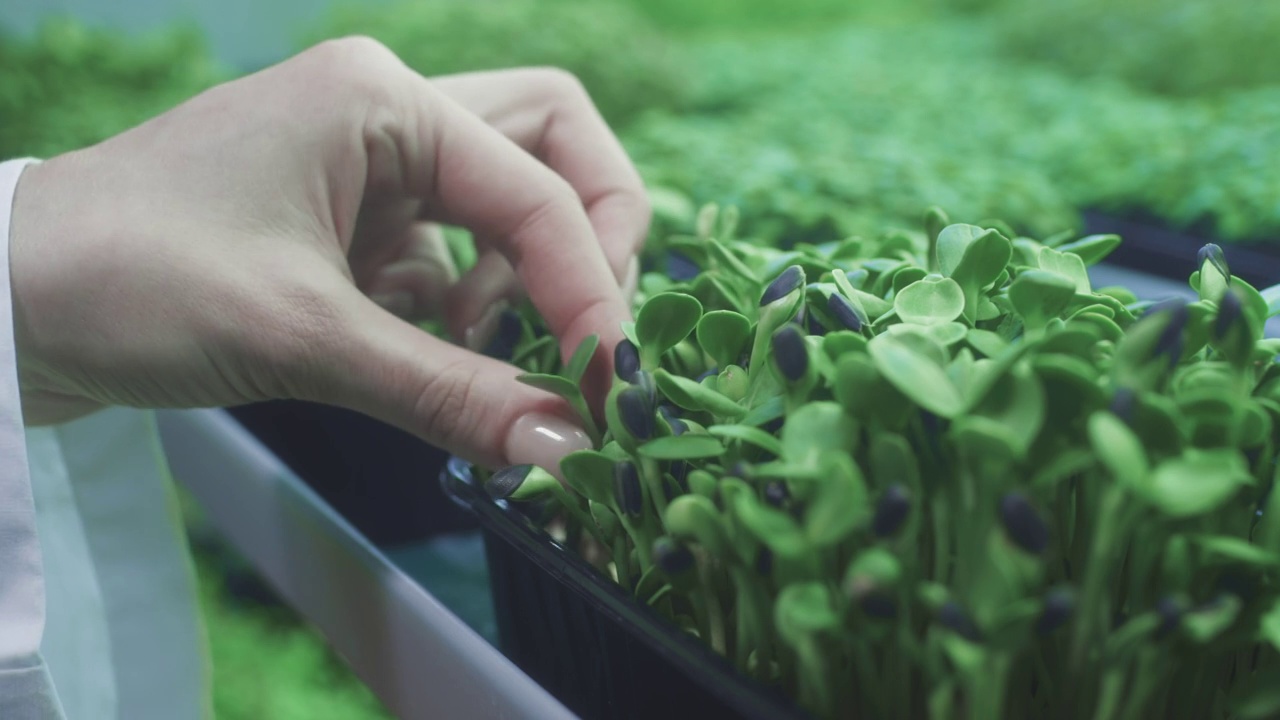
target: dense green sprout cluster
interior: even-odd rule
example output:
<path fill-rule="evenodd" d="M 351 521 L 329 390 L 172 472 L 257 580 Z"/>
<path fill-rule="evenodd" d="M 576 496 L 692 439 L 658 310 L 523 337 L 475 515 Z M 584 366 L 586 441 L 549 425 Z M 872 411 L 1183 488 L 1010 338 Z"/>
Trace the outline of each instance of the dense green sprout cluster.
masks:
<path fill-rule="evenodd" d="M 676 188 L 700 201 L 731 203 L 744 207 L 744 230 L 773 242 L 907 225 L 917 207 L 936 202 L 974 218 L 1000 216 L 1024 232 L 1044 235 L 1080 226 L 1079 208 L 1147 212 L 1177 226 L 1203 226 L 1222 240 L 1280 237 L 1280 164 L 1270 161 L 1280 153 L 1280 85 L 1209 98 L 1173 99 L 1138 94 L 1116 81 L 1077 79 L 1044 66 L 1022 63 L 1000 52 L 1000 32 L 989 20 L 840 29 L 821 37 L 707 42 L 694 49 L 700 79 L 692 115 L 649 117 L 624 134 L 624 141 L 652 183 Z"/>
<path fill-rule="evenodd" d="M 202 34 L 193 29 L 175 29 L 149 36 L 133 37 L 111 31 L 97 30 L 71 19 L 54 19 L 45 23 L 32 39 L 0 32 L 0 135 L 0 158 L 28 156 L 46 157 L 94 144 L 167 110 L 194 95 L 231 76 L 228 70 L 217 65 L 207 52 Z"/>
<path fill-rule="evenodd" d="M 1020 56 L 1051 64 L 1083 76 L 1117 78 L 1142 91 L 1183 96 L 1207 95 L 1276 84 L 1280 57 L 1280 44 L 1275 42 L 1276 29 L 1280 27 L 1280 4 L 1266 1 L 1172 0 L 1059 0 L 1038 3 L 1004 2 L 995 6 L 1008 47 Z"/>
<path fill-rule="evenodd" d="M 922 230 L 856 237 L 780 250 L 734 239 L 737 213 L 706 207 L 694 232 L 667 244 L 697 270 L 678 278 L 649 274 L 625 341 L 614 349 L 615 379 L 599 426 L 577 386 L 597 348 L 592 337 L 561 368 L 552 342 L 528 319 L 514 325 L 513 360 L 530 371 L 520 380 L 568 399 L 598 444 L 561 462 L 566 488 L 541 469 L 518 465 L 486 477 L 493 498 L 541 509 L 564 526 L 561 537 L 658 613 L 696 636 L 762 683 L 781 688 L 820 717 L 1065 718 L 1270 717 L 1280 707 L 1280 496 L 1272 492 L 1280 433 L 1280 341 L 1262 338 L 1266 319 L 1280 311 L 1275 287 L 1262 293 L 1232 275 L 1220 247 L 1207 245 L 1189 279 L 1197 300 L 1139 301 L 1123 287 L 1093 288 L 1086 269 L 1119 246 L 1118 236 L 1061 234 L 1039 240 L 1010 232 L 1007 226 L 952 223 L 937 208 L 926 214 Z"/>
<path fill-rule="evenodd" d="M 364 4 L 338 5 L 314 39 L 355 34 L 369 35 L 388 46 L 408 65 L 426 76 L 525 66 L 552 66 L 570 71 L 581 80 L 606 118 L 617 126 L 648 110 L 680 107 L 686 88 L 687 71 L 679 53 L 680 48 L 655 30 L 644 16 L 627 4 L 584 0 L 417 0 L 373 9 Z"/>

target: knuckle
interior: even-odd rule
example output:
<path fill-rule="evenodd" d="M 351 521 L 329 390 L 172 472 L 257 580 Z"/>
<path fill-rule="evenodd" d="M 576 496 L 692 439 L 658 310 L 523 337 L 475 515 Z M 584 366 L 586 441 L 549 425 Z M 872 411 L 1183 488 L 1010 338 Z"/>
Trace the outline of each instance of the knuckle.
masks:
<path fill-rule="evenodd" d="M 335 85 L 346 93 L 357 97 L 375 101 L 386 99 L 392 95 L 387 78 L 394 76 L 388 70 L 400 67 L 401 63 L 396 55 L 379 41 L 367 36 L 355 35 L 322 41 L 310 50 L 311 69 L 328 83 Z"/>
<path fill-rule="evenodd" d="M 475 366 L 464 364 L 455 364 L 445 368 L 439 373 L 428 380 L 419 393 L 413 406 L 415 419 L 421 426 L 428 437 L 435 438 L 444 446 L 453 447 L 472 435 L 477 428 L 476 398 L 475 393 L 479 379 L 479 370 Z"/>
<path fill-rule="evenodd" d="M 590 103 L 589 92 L 578 76 L 567 69 L 551 66 L 535 68 L 536 79 L 539 84 L 546 88 L 549 94 L 562 101 L 585 103 Z"/>

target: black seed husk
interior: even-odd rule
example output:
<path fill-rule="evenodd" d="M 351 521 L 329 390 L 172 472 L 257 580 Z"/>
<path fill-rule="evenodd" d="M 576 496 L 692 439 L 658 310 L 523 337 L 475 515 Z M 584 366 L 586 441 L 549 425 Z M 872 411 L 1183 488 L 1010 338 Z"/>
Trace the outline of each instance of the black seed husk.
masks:
<path fill-rule="evenodd" d="M 640 360 L 636 346 L 629 339 L 623 339 L 614 347 L 614 361 L 615 375 L 624 382 L 633 382 L 634 376 L 641 370 Z"/>
<path fill-rule="evenodd" d="M 878 502 L 873 518 L 872 527 L 873 532 L 877 537 L 884 538 L 891 536 L 899 530 L 910 512 L 911 506 L 910 492 L 903 484 L 893 484 L 887 489 Z"/>
<path fill-rule="evenodd" d="M 941 624 L 964 638 L 973 642 L 978 642 L 982 639 L 979 630 L 961 606 L 954 601 L 948 601 L 938 610 L 938 620 Z"/>
<path fill-rule="evenodd" d="M 1198 251 L 1197 260 L 1197 268 L 1202 269 L 1205 262 L 1208 261 L 1229 281 L 1231 277 L 1229 267 L 1226 261 L 1225 254 L 1220 246 L 1209 242 Z"/>
<path fill-rule="evenodd" d="M 646 441 L 654 437 L 655 427 L 655 417 L 647 394 L 642 387 L 634 386 L 620 392 L 617 397 L 617 407 L 619 416 L 626 430 L 636 439 L 640 441 Z"/>
<path fill-rule="evenodd" d="M 668 252 L 666 266 L 667 276 L 672 280 L 677 282 L 693 280 L 700 274 L 701 270 L 695 262 L 680 253 L 672 252 Z"/>
<path fill-rule="evenodd" d="M 665 575 L 672 578 L 681 576 L 690 571 L 696 562 L 693 554 L 688 547 L 668 537 L 660 537 L 654 543 L 653 552 L 654 562 Z"/>
<path fill-rule="evenodd" d="M 1063 625 L 1071 618 L 1075 607 L 1075 594 L 1068 589 L 1064 588 L 1056 588 L 1046 593 L 1044 608 L 1036 624 L 1036 632 L 1042 635 L 1049 634 Z"/>
<path fill-rule="evenodd" d="M 643 498 L 638 469 L 635 464 L 629 461 L 619 461 L 614 468 L 614 489 L 615 499 L 621 511 L 630 517 L 637 518 L 643 513 Z"/>
<path fill-rule="evenodd" d="M 1109 407 L 1110 411 L 1123 421 L 1127 425 L 1132 425 L 1136 409 L 1137 399 L 1137 394 L 1130 388 L 1122 387 L 1116 390 Z"/>
<path fill-rule="evenodd" d="M 1182 335 L 1189 318 L 1189 312 L 1186 306 L 1186 301 L 1179 298 L 1173 298 L 1154 305 L 1148 313 L 1165 312 L 1170 313 L 1170 319 L 1157 341 L 1153 350 L 1153 357 L 1166 356 L 1171 363 L 1175 363 L 1180 359 L 1183 347 Z"/>
<path fill-rule="evenodd" d="M 1176 630 L 1181 620 L 1184 610 L 1181 604 L 1171 596 L 1166 596 L 1157 601 L 1156 611 L 1161 621 L 1155 635 L 1158 638 L 1162 638 Z"/>
<path fill-rule="evenodd" d="M 784 297 L 801 286 L 804 280 L 804 274 L 802 268 L 796 264 L 785 269 L 765 290 L 759 304 L 763 307 Z"/>
<path fill-rule="evenodd" d="M 519 343 L 523 332 L 523 323 L 519 314 L 515 311 L 508 308 L 500 312 L 498 319 L 498 328 L 488 345 L 484 350 L 484 354 L 490 357 L 509 361 L 514 355 L 516 347 Z"/>
<path fill-rule="evenodd" d="M 1005 495 L 1000 502 L 1000 512 L 1001 520 L 1010 539 L 1021 548 L 1033 554 L 1040 554 L 1047 548 L 1049 539 L 1048 528 L 1026 496 L 1018 492 L 1012 492 Z"/>
<path fill-rule="evenodd" d="M 1213 324 L 1213 335 L 1216 340 L 1222 340 L 1243 314 L 1243 307 L 1239 296 L 1234 292 L 1227 290 L 1220 301 L 1218 312 Z"/>
<path fill-rule="evenodd" d="M 789 490 L 784 482 L 779 480 L 772 480 L 767 483 L 764 490 L 764 499 L 766 503 L 773 507 L 778 508 L 783 507 L 786 503 L 790 496 Z"/>
<path fill-rule="evenodd" d="M 780 371 L 786 380 L 790 382 L 796 382 L 804 376 L 809 366 L 809 357 L 804 337 L 799 328 L 788 324 L 775 333 L 773 339 L 773 352 L 775 361 Z"/>
<path fill-rule="evenodd" d="M 843 327 L 854 332 L 861 332 L 866 321 L 848 299 L 837 293 L 833 293 L 828 299 L 828 310 Z"/>
<path fill-rule="evenodd" d="M 864 596 L 859 603 L 862 609 L 868 616 L 884 619 L 892 619 L 896 617 L 896 603 L 892 595 L 884 591 L 876 590 Z"/>
<path fill-rule="evenodd" d="M 767 547 L 762 546 L 756 555 L 755 568 L 758 575 L 767 576 L 771 574 L 773 565 L 773 552 Z"/>
<path fill-rule="evenodd" d="M 635 373 L 632 380 L 632 385 L 637 388 L 643 391 L 644 395 L 647 399 L 649 407 L 651 411 L 657 407 L 658 399 L 658 394 L 655 380 L 652 374 L 644 370 L 640 370 Z"/>
<path fill-rule="evenodd" d="M 484 487 L 487 494 L 492 498 L 496 500 L 508 498 L 518 490 L 527 477 L 533 466 L 526 464 L 506 467 L 493 474 L 485 483 Z"/>

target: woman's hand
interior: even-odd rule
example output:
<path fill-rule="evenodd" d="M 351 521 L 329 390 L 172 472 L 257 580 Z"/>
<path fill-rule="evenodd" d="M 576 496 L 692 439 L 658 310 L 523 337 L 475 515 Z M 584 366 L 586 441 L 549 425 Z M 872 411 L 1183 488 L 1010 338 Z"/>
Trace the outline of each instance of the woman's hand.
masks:
<path fill-rule="evenodd" d="M 11 269 L 23 414 L 35 424 L 67 420 L 106 404 L 152 407 L 223 406 L 274 398 L 304 399 L 347 407 L 389 422 L 471 460 L 488 465 L 531 462 L 553 469 L 561 454 L 588 445 L 560 400 L 515 382 L 516 369 L 428 335 L 406 321 L 441 314 L 464 346 L 482 346 L 502 301 L 522 289 L 542 313 L 566 354 L 592 332 L 610 349 L 620 338 L 639 251 L 650 216 L 640 177 L 578 84 L 561 71 L 531 69 L 424 79 L 373 40 L 354 38 L 327 42 L 269 69 L 213 89 L 159 117 L 94 147 L 27 168 L 14 199 Z M 434 223 L 460 225 L 473 231 L 481 250 L 479 265 L 459 280 Z M 608 372 L 605 351 L 595 372 Z"/>

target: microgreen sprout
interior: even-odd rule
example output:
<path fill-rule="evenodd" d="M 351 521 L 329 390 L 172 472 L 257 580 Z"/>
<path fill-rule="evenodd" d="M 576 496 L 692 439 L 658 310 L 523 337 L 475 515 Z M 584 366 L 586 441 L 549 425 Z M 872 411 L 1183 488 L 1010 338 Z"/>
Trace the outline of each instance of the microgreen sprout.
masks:
<path fill-rule="evenodd" d="M 615 375 L 594 450 L 574 453 L 562 464 L 569 492 L 544 471 L 522 467 L 497 472 L 486 487 L 507 500 L 554 498 L 568 523 L 590 524 L 582 539 L 638 600 L 698 637 L 748 675 L 781 688 L 818 717 L 1072 718 L 1263 717 L 1280 706 L 1268 679 L 1280 677 L 1280 505 L 1273 490 L 1280 447 L 1280 343 L 1261 337 L 1277 288 L 1260 293 L 1229 273 L 1223 250 L 1211 245 L 1187 265 L 1200 300 L 1146 303 L 1123 288 L 1093 289 L 1086 267 L 1115 249 L 1117 236 L 1025 238 L 1000 222 L 961 225 L 936 208 L 926 213 L 922 236 L 897 232 L 784 250 L 724 236 L 712 211 L 686 258 L 699 272 L 682 278 L 650 277 L 629 339 L 613 348 Z M 515 352 L 532 383 L 582 407 L 574 390 L 581 373 L 572 367 L 555 377 L 554 346 L 529 326 Z"/>

